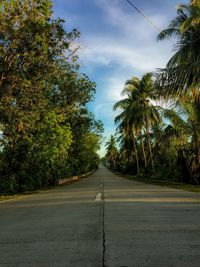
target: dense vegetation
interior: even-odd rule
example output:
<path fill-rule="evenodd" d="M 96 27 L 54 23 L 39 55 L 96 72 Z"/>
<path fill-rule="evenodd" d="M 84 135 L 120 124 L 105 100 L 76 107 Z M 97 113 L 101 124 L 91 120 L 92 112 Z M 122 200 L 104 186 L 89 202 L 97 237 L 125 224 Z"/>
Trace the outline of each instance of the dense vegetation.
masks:
<path fill-rule="evenodd" d="M 76 29 L 66 32 L 63 26 L 64 21 L 60 19 L 53 19 L 52 4 L 50 0 L 2 0 L 0 4 L 0 121 L 1 132 L 0 139 L 1 144 L 0 157 L 0 193 L 30 190 L 55 183 L 58 178 L 83 173 L 98 167 L 99 160 L 97 154 L 103 128 L 101 122 L 95 120 L 94 116 L 88 111 L 87 104 L 92 99 L 95 92 L 95 83 L 91 82 L 87 76 L 80 73 L 76 53 L 76 44 L 80 34 Z"/>
<path fill-rule="evenodd" d="M 155 74 L 146 73 L 141 79 L 134 77 L 126 82 L 121 95 L 125 97 L 114 105 L 114 109 L 120 109 L 120 113 L 115 119 L 117 126 L 117 130 L 116 137 L 112 136 L 107 143 L 107 149 L 106 160 L 110 168 L 121 171 L 125 173 L 141 174 L 147 177 L 154 176 L 160 179 L 167 179 L 185 182 L 189 183 L 200 184 L 200 78 L 200 1 L 194 0 L 187 5 L 180 5 L 177 10 L 177 17 L 170 23 L 169 28 L 161 32 L 158 37 L 159 40 L 172 37 L 173 35 L 177 37 L 177 42 L 175 46 L 175 53 L 168 63 L 165 69 L 161 69 Z"/>

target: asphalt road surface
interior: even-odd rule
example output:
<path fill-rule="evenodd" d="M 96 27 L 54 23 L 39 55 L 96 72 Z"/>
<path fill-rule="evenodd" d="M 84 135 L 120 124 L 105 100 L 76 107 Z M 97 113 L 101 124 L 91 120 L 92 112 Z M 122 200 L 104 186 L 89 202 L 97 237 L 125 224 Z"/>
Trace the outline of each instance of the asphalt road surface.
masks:
<path fill-rule="evenodd" d="M 127 180 L 113 174 L 104 168 L 100 168 L 95 174 L 75 184 L 60 187 L 23 198 L 0 203 L 0 267 L 86 267 L 196 267 L 200 267 L 200 195 L 175 189 L 144 184 Z"/>

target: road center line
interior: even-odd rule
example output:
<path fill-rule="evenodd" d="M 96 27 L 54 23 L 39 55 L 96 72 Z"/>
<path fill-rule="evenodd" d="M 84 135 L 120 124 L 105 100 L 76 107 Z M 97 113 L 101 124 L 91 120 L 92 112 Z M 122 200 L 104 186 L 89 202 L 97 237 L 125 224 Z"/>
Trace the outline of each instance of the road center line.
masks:
<path fill-rule="evenodd" d="M 97 193 L 95 198 L 95 202 L 100 201 L 101 201 L 102 197 L 102 193 Z"/>

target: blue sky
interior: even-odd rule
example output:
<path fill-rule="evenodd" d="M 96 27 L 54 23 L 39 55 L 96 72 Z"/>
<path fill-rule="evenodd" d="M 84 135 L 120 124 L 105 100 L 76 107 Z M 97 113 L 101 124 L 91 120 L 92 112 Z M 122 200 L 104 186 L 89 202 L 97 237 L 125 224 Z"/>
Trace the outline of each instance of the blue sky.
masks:
<path fill-rule="evenodd" d="M 103 121 L 105 129 L 104 136 L 108 138 L 110 134 L 115 132 L 115 126 L 113 121 L 116 114 L 112 111 L 113 104 L 121 98 L 120 93 L 122 91 L 125 81 L 133 76 L 141 77 L 144 73 L 153 71 L 157 68 L 164 67 L 172 54 L 173 43 L 169 41 L 156 42 L 156 37 L 158 33 L 153 27 L 124 0 L 53 0 L 54 17 L 62 17 L 65 21 L 65 26 L 68 31 L 76 27 L 81 33 L 81 37 L 79 41 L 80 47 L 79 54 L 81 67 L 81 71 L 87 74 L 91 79 L 97 83 L 96 96 L 94 101 L 88 105 L 90 110 L 94 112 L 96 118 Z M 186 0 L 179 1 L 175 0 L 132 0 L 132 2 L 148 16 L 159 28 L 164 29 L 176 14 L 176 6 L 180 3 L 187 3 Z M 104 145 L 102 145 L 101 154 L 104 154 Z"/>

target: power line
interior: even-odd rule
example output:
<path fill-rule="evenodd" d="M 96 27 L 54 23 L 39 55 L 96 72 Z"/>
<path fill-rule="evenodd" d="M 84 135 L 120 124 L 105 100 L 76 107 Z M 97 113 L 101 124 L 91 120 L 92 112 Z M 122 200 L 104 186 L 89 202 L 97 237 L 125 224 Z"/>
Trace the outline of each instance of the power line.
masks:
<path fill-rule="evenodd" d="M 124 1 L 126 1 L 141 15 L 145 18 L 148 22 L 149 23 L 160 33 L 162 30 L 149 19 L 141 10 L 134 5 L 131 1 L 127 0 Z"/>
<path fill-rule="evenodd" d="M 160 34 L 162 31 L 158 26 L 151 21 L 151 19 L 150 19 L 138 8 L 129 0 L 124 0 L 126 1 L 141 15 L 146 19 L 148 23 L 152 25 Z M 167 35 L 167 39 L 173 43 L 174 45 L 174 41 L 168 36 Z"/>

